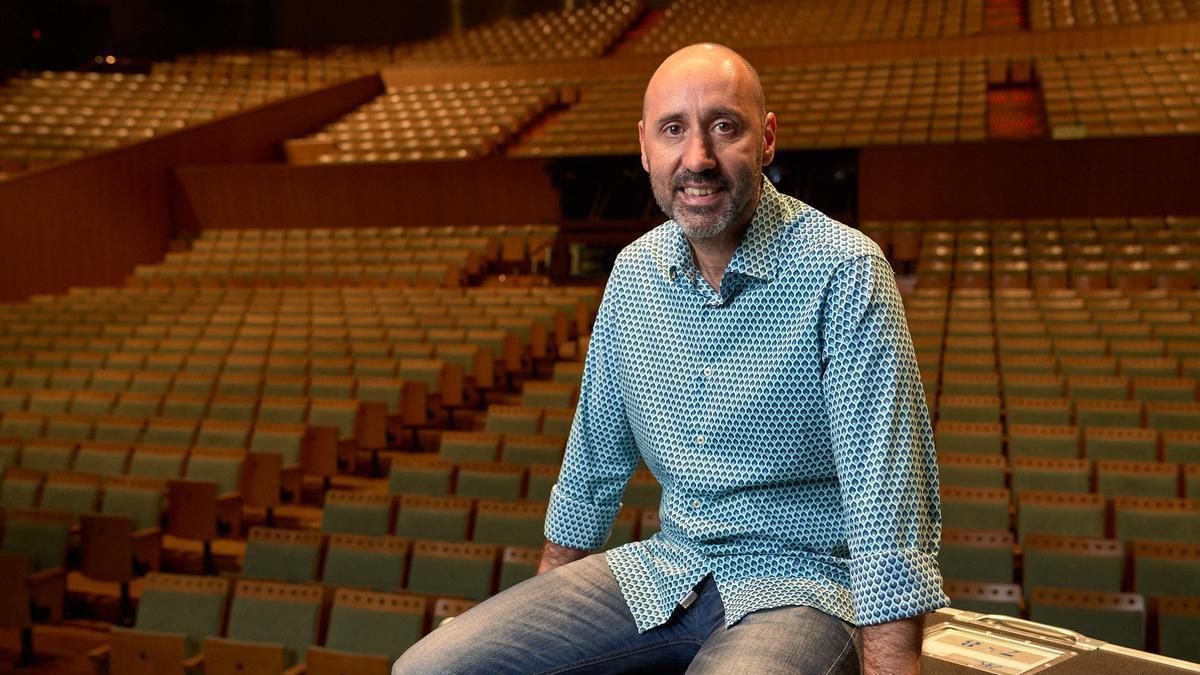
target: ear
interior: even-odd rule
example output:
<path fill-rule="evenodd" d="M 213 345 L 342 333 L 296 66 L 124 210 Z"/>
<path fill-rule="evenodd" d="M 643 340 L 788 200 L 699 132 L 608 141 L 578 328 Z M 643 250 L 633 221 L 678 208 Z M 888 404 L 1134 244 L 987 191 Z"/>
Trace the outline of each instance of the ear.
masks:
<path fill-rule="evenodd" d="M 773 160 L 776 149 L 776 137 L 777 121 L 775 113 L 768 112 L 765 119 L 763 132 L 764 138 L 762 165 L 765 166 L 770 164 Z"/>
<path fill-rule="evenodd" d="M 646 148 L 645 129 L 644 120 L 638 120 L 638 135 L 639 139 L 641 163 L 645 171 L 649 174 L 649 164 L 647 156 Z"/>

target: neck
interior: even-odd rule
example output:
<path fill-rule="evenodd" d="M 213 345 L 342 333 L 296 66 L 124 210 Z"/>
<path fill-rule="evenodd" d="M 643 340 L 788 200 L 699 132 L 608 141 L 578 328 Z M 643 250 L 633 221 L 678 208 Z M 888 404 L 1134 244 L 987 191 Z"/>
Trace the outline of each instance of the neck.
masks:
<path fill-rule="evenodd" d="M 739 225 L 728 227 L 716 237 L 705 239 L 688 239 L 696 264 L 704 278 L 714 290 L 719 291 L 724 272 L 735 253 L 757 209 L 762 193 L 761 184 L 753 202 L 754 206 Z"/>
<path fill-rule="evenodd" d="M 704 278 L 714 290 L 719 290 L 724 272 L 736 251 L 749 224 L 749 219 L 739 226 L 728 228 L 718 236 L 708 239 L 688 239 L 694 259 Z"/>

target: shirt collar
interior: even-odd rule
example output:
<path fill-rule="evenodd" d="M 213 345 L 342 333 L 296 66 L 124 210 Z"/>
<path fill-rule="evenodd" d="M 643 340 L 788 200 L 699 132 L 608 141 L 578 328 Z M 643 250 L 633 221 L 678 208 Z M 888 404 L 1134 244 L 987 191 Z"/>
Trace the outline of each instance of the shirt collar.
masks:
<path fill-rule="evenodd" d="M 726 270 L 726 274 L 740 274 L 766 281 L 772 281 L 778 274 L 785 246 L 783 232 L 788 220 L 781 216 L 793 211 L 784 204 L 788 199 L 779 193 L 768 179 L 763 176 L 759 203 L 738 247 Z M 669 234 L 655 261 L 667 281 L 673 281 L 681 274 L 694 275 L 696 269 L 692 252 L 685 235 L 676 221 L 672 220 L 667 223 Z"/>

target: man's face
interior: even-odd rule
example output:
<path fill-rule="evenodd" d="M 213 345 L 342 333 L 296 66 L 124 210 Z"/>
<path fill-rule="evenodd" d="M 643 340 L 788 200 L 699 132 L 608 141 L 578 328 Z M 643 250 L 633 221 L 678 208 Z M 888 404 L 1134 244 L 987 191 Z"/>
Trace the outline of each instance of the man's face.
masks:
<path fill-rule="evenodd" d="M 639 124 L 643 167 L 648 171 L 655 200 L 667 216 L 679 223 L 689 240 L 713 239 L 732 227 L 747 222 L 756 208 L 760 192 L 761 167 L 770 162 L 774 155 L 775 115 L 763 115 L 746 71 L 730 60 L 711 63 L 695 60 L 659 70 L 647 91 L 643 119 Z"/>

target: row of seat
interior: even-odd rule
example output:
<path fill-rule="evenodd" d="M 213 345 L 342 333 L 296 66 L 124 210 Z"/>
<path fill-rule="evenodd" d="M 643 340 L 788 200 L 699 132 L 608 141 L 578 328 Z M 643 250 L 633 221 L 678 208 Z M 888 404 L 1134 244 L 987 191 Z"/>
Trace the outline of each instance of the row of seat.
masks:
<path fill-rule="evenodd" d="M 1038 57 L 1037 64 L 1052 136 L 1058 138 L 1188 134 L 1200 131 L 1200 85 L 1196 81 L 1200 74 L 1200 48 L 1193 45 L 1163 47 L 1155 50 L 1095 51 L 1060 54 Z M 1196 9 L 1200 17 L 1200 5 Z"/>
<path fill-rule="evenodd" d="M 417 44 L 405 57 L 405 64 L 460 63 L 465 62 L 485 64 L 524 63 L 551 60 L 595 58 L 604 54 L 642 14 L 644 3 L 640 0 L 604 0 L 558 11 L 546 11 L 519 19 L 503 19 L 454 34 Z"/>
<path fill-rule="evenodd" d="M 1200 540 L 1200 500 L 1184 498 L 1120 496 L 1109 498 L 1096 493 L 1086 493 L 1028 490 L 1014 496 L 1008 488 L 993 488 L 944 486 L 941 489 L 943 526 L 949 528 L 1013 531 L 1020 542 L 1031 532 L 1088 537 L 1110 537 L 1124 541 L 1141 538 L 1165 541 L 1194 542 Z"/>
<path fill-rule="evenodd" d="M 438 89 L 430 92 L 402 93 L 390 90 L 307 137 L 286 141 L 285 146 L 290 162 L 298 164 L 373 161 L 402 161 L 421 158 L 473 158 L 489 155 L 550 106 L 558 103 L 558 91 L 548 83 L 516 81 L 496 84 L 493 90 L 486 81 L 469 88 Z"/>
<path fill-rule="evenodd" d="M 841 63 L 765 68 L 760 72 L 765 94 L 771 109 L 788 121 L 787 132 L 780 135 L 780 148 L 788 149 L 883 144 L 943 142 L 982 140 L 986 138 L 986 64 L 983 57 L 951 59 L 890 61 L 869 63 Z M 621 154 L 636 151 L 637 141 L 631 123 L 640 117 L 645 77 L 599 79 L 582 85 L 578 102 L 531 131 L 508 155 L 512 156 L 545 156 L 591 154 Z"/>
<path fill-rule="evenodd" d="M 1200 240 L 1200 218 L 1193 216 L 1167 216 L 1163 217 L 1063 218 L 1043 218 L 1019 220 L 967 220 L 895 221 L 869 220 L 860 224 L 859 229 L 876 241 L 893 262 L 902 265 L 910 265 L 920 258 L 938 258 L 941 263 L 947 257 L 964 261 L 990 261 L 994 263 L 1054 261 L 1060 263 L 1079 256 L 1090 259 L 1142 259 L 1150 261 L 1194 261 Z"/>
<path fill-rule="evenodd" d="M 1049 626 L 1064 627 L 1096 639 L 1136 649 L 1149 650 L 1168 656 L 1194 661 L 1200 657 L 1194 637 L 1200 626 L 1200 601 L 1193 596 L 1149 596 L 1139 592 L 1103 591 L 1084 590 L 1077 587 L 1037 586 L 1031 590 L 1019 584 L 948 580 L 943 586 L 954 608 L 986 614 L 1000 614 L 1008 616 L 1025 616 Z M 1059 567 L 1037 562 L 1035 575 L 1037 583 L 1073 578 Z M 1052 549 L 1034 551 L 1034 561 L 1055 557 L 1060 551 Z M 992 563 L 1002 562 L 1004 556 L 1002 548 L 991 559 Z M 951 555 L 947 560 L 952 569 L 958 564 Z M 972 551 L 967 557 L 980 558 L 979 551 Z M 1089 540 L 1071 545 L 1095 545 Z M 987 537 L 995 533 L 980 533 Z"/>
<path fill-rule="evenodd" d="M 1062 30 L 1080 28 L 1113 27 L 1173 21 L 1186 21 L 1200 17 L 1200 4 L 1193 0 L 1031 0 L 1028 9 L 1029 25 L 1032 30 Z"/>
<path fill-rule="evenodd" d="M 983 31 L 984 2 L 980 0 L 929 0 L 900 4 L 874 0 L 858 0 L 837 3 L 809 2 L 785 4 L 763 0 L 738 3 L 707 0 L 678 0 L 669 5 L 647 31 L 631 41 L 624 51 L 637 54 L 664 54 L 697 42 L 716 42 L 736 49 L 789 46 L 797 44 L 865 42 L 877 40 L 930 39 L 977 35 Z"/>
<path fill-rule="evenodd" d="M 302 81 L 317 84 L 337 82 L 359 76 L 377 72 L 381 65 L 394 62 L 404 48 L 384 47 L 341 46 L 330 49 L 304 50 L 287 49 L 211 51 L 177 55 L 174 59 L 152 63 L 151 71 L 152 75 L 181 76 L 193 79 L 265 80 L 272 81 Z"/>
<path fill-rule="evenodd" d="M 1011 455 L 1007 458 L 999 453 L 962 452 L 961 447 L 939 453 L 939 482 L 943 486 L 966 487 L 1009 488 L 1013 495 L 1032 490 L 1046 490 L 1064 492 L 1093 493 L 1108 497 L 1124 496 L 1199 499 L 1200 495 L 1200 447 L 1195 444 L 1200 435 L 1191 434 L 1191 446 L 1179 452 L 1179 456 L 1165 461 L 1145 460 L 1081 459 L 1071 455 Z"/>
<path fill-rule="evenodd" d="M 44 163 L 77 158 L 89 153 L 140 140 L 296 93 L 309 87 L 306 83 L 251 81 L 234 82 L 222 81 L 199 82 L 181 78 L 157 78 L 92 74 L 88 77 L 72 77 L 65 73 L 43 72 L 12 78 L 0 88 L 0 159 L 25 163 Z"/>

